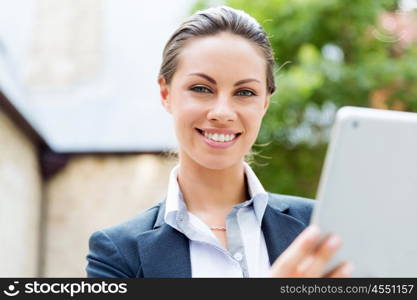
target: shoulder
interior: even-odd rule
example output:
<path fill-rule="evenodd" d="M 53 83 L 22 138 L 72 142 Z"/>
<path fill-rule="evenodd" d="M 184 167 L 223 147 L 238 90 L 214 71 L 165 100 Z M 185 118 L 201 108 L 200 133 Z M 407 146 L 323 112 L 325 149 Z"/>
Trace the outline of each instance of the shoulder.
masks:
<path fill-rule="evenodd" d="M 295 196 L 286 195 L 282 194 L 268 193 L 269 196 L 268 203 L 271 207 L 289 215 L 301 221 L 306 225 L 309 223 L 311 215 L 315 202 L 316 201 L 311 199 Z"/>
<path fill-rule="evenodd" d="M 117 239 L 122 236 L 125 238 L 126 236 L 130 236 L 133 238 L 142 233 L 149 230 L 152 230 L 156 221 L 161 203 L 158 204 L 146 210 L 127 220 L 115 225 L 101 229 L 104 232 L 113 238 Z"/>
<path fill-rule="evenodd" d="M 98 230 L 91 235 L 89 241 L 89 252 L 87 256 L 88 265 L 86 269 L 88 277 L 135 277 L 140 276 L 139 272 L 141 264 L 139 260 L 139 251 L 137 242 L 137 238 L 140 234 L 153 229 L 158 215 L 159 209 L 161 204 L 158 204 L 128 220 L 115 225 Z"/>

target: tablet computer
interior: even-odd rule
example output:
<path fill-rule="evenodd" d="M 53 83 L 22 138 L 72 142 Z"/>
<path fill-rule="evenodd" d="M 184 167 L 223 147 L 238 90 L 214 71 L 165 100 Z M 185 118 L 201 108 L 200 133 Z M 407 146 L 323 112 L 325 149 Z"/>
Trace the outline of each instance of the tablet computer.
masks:
<path fill-rule="evenodd" d="M 325 235 L 329 233 L 338 233 L 342 239 L 342 246 L 327 267 L 327 271 L 342 261 L 351 261 L 355 267 L 352 277 L 417 277 L 417 114 L 413 113 L 354 107 L 343 107 L 337 111 L 320 179 L 316 200 L 317 200 L 310 222 L 318 225 Z"/>

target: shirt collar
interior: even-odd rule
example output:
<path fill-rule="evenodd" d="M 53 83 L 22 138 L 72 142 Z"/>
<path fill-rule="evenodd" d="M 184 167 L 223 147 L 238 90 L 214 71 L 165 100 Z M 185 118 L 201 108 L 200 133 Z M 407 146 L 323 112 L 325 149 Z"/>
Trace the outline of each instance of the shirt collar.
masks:
<path fill-rule="evenodd" d="M 179 210 L 180 201 L 182 197 L 182 193 L 179 187 L 178 181 L 177 180 L 179 165 L 176 165 L 171 171 L 169 177 L 168 188 L 166 200 L 165 205 L 165 221 L 168 214 L 168 213 Z"/>
<path fill-rule="evenodd" d="M 253 198 L 256 196 L 261 195 L 267 195 L 267 194 L 259 180 L 254 172 L 250 166 L 245 162 L 243 162 L 245 173 L 246 174 L 250 197 Z"/>
<path fill-rule="evenodd" d="M 261 183 L 252 169 L 246 162 L 243 162 L 249 190 L 249 194 L 253 202 L 255 214 L 257 218 L 259 224 L 261 224 L 262 220 L 268 201 L 268 195 Z"/>
<path fill-rule="evenodd" d="M 179 186 L 177 179 L 178 175 L 179 165 L 176 165 L 171 171 L 169 177 L 168 190 L 167 192 L 165 213 L 164 218 L 165 222 L 171 225 L 175 224 L 174 220 L 176 214 L 171 213 L 186 210 L 186 206 L 184 202 L 182 193 Z M 261 183 L 254 172 L 249 165 L 245 162 L 243 162 L 244 168 L 245 173 L 249 191 L 249 194 L 251 198 L 248 202 L 253 203 L 254 209 L 255 214 L 258 220 L 259 224 L 261 224 L 262 218 L 267 205 L 268 195 Z"/>

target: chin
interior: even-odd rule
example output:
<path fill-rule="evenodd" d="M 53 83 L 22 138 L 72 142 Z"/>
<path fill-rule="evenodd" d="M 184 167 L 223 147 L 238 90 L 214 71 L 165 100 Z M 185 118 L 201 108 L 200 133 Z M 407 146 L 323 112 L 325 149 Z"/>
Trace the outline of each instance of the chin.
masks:
<path fill-rule="evenodd" d="M 205 168 L 213 170 L 220 170 L 227 169 L 239 163 L 242 163 L 244 157 L 240 157 L 235 159 L 225 158 L 226 157 L 221 158 L 218 156 L 214 157 L 202 157 L 195 160 L 198 164 Z"/>

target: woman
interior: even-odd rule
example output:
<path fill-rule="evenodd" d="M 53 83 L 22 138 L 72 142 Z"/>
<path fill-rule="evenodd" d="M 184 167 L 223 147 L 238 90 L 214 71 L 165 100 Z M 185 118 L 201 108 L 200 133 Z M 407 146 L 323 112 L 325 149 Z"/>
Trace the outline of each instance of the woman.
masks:
<path fill-rule="evenodd" d="M 179 146 L 179 164 L 171 172 L 166 201 L 121 224 L 96 232 L 91 236 L 87 270 L 88 277 L 262 277 L 266 276 L 287 277 L 349 277 L 353 267 L 348 263 L 344 263 L 325 273 L 325 266 L 340 245 L 340 238 L 332 235 L 320 243 L 320 232 L 314 225 L 307 228 L 313 204 L 311 200 L 268 193 L 264 189 L 254 173 L 244 159 L 255 141 L 275 87 L 273 72 L 274 62 L 271 48 L 265 33 L 256 20 L 241 11 L 223 6 L 198 12 L 185 21 L 165 45 L 159 79 L 161 102 L 166 111 L 172 115 Z"/>

